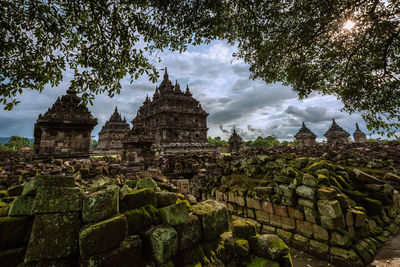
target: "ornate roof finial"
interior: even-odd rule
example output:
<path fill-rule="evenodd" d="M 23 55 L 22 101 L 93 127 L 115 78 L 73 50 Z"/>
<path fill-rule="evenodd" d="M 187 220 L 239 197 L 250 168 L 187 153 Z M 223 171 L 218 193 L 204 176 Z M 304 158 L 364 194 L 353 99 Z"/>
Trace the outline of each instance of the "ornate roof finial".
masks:
<path fill-rule="evenodd" d="M 302 123 L 302 127 L 305 128 L 306 128 L 304 120 Z"/>
<path fill-rule="evenodd" d="M 164 77 L 164 81 L 165 81 L 169 80 L 169 77 L 167 71 L 167 67 L 165 67 Z"/>
<path fill-rule="evenodd" d="M 336 123 L 334 118 L 333 117 L 333 121 L 332 125 L 335 125 Z"/>
<path fill-rule="evenodd" d="M 360 130 L 359 127 L 358 123 L 356 123 L 356 130 Z"/>
<path fill-rule="evenodd" d="M 115 110 L 114 112 L 118 113 L 118 110 L 116 105 Z"/>
<path fill-rule="evenodd" d="M 185 93 L 187 95 L 191 95 L 191 93 L 188 85 L 187 85 Z"/>

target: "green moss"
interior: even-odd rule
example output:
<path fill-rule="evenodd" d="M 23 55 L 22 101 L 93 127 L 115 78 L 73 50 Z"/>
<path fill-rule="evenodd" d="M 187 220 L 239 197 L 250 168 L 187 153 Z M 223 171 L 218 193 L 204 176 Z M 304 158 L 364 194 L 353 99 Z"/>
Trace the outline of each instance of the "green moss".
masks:
<path fill-rule="evenodd" d="M 232 224 L 232 231 L 233 237 L 238 238 L 242 238 L 247 239 L 251 237 L 256 235 L 256 229 L 253 223 L 252 223 L 248 221 L 240 220 L 234 220 Z"/>
<path fill-rule="evenodd" d="M 335 170 L 335 166 L 331 163 L 325 160 L 320 160 L 310 165 L 308 168 L 309 171 L 314 171 L 322 169 Z"/>
<path fill-rule="evenodd" d="M 278 267 L 280 266 L 278 262 L 268 259 L 260 257 L 256 257 L 253 261 L 248 264 L 247 267 Z"/>
<path fill-rule="evenodd" d="M 329 187 L 330 185 L 331 187 L 331 184 L 328 177 L 326 175 L 322 174 L 318 174 L 318 184 L 319 186 L 323 186 L 324 185 Z"/>
<path fill-rule="evenodd" d="M 368 197 L 364 199 L 364 201 L 368 216 L 372 216 L 379 215 L 382 213 L 383 207 L 382 203 L 379 201 L 375 199 L 369 198 Z"/>
<path fill-rule="evenodd" d="M 244 239 L 235 239 L 234 241 L 235 255 L 241 257 L 245 257 L 249 254 L 250 248 L 249 241 Z"/>
<path fill-rule="evenodd" d="M 159 267 L 174 267 L 175 266 L 172 260 L 167 261 L 169 262 L 159 265 Z"/>
<path fill-rule="evenodd" d="M 0 198 L 7 197 L 8 193 L 8 191 L 6 190 L 0 190 Z"/>
<path fill-rule="evenodd" d="M 13 197 L 4 197 L 2 200 L 2 202 L 9 204 L 11 204 L 14 200 L 16 197 L 15 196 Z"/>
<path fill-rule="evenodd" d="M 340 175 L 339 174 L 336 178 L 337 181 L 341 184 L 343 189 L 350 189 L 351 187 L 349 183 L 347 183 L 347 181 Z"/>
<path fill-rule="evenodd" d="M 156 215 L 157 210 L 151 205 L 147 205 L 147 206 L 139 208 L 139 209 L 130 210 L 124 213 L 127 219 L 128 223 L 128 233 L 131 235 L 139 232 L 151 226 Z"/>
<path fill-rule="evenodd" d="M 332 185 L 338 187 L 339 189 L 343 191 L 343 187 L 342 186 L 337 180 L 335 177 L 331 176 L 330 178 L 329 176 L 329 180 L 331 184 Z"/>
<path fill-rule="evenodd" d="M 4 217 L 7 216 L 9 211 L 10 205 L 6 203 L 2 202 L 0 202 L 0 217 Z"/>

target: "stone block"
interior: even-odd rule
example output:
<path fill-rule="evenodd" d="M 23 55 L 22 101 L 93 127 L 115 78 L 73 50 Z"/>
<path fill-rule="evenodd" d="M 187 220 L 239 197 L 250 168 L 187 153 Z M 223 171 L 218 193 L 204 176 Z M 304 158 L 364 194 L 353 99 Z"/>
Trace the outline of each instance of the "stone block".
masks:
<path fill-rule="evenodd" d="M 292 243 L 293 237 L 293 233 L 286 231 L 285 231 L 281 229 L 277 229 L 276 234 L 278 236 L 286 243 L 284 244 L 291 245 Z"/>
<path fill-rule="evenodd" d="M 0 263 L 4 264 L 4 266 L 23 266 L 24 257 L 25 253 L 25 248 L 23 247 L 19 248 L 15 248 L 7 250 L 0 251 Z"/>
<path fill-rule="evenodd" d="M 190 193 L 191 193 L 189 180 L 187 179 L 181 179 L 177 181 L 177 184 L 178 192 L 183 194 Z"/>
<path fill-rule="evenodd" d="M 58 213 L 37 215 L 34 220 L 30 238 L 25 257 L 25 263 L 29 263 L 35 261 L 39 261 L 53 259 L 58 259 L 67 258 L 77 253 L 78 249 L 78 235 L 81 224 L 80 216 L 78 212 L 74 212 L 70 213 Z"/>
<path fill-rule="evenodd" d="M 274 204 L 274 210 L 276 215 L 283 217 L 288 217 L 287 209 L 286 206 L 282 205 Z"/>
<path fill-rule="evenodd" d="M 262 201 L 262 209 L 267 212 L 271 214 L 274 214 L 273 203 L 268 201 Z"/>
<path fill-rule="evenodd" d="M 270 216 L 270 225 L 280 228 L 282 228 L 282 217 L 272 214 Z"/>
<path fill-rule="evenodd" d="M 234 202 L 238 205 L 242 207 L 245 207 L 246 206 L 245 197 L 237 195 L 236 194 L 234 199 L 236 200 Z"/>
<path fill-rule="evenodd" d="M 296 224 L 295 219 L 287 217 L 281 217 L 282 227 L 282 229 L 292 231 L 296 229 Z"/>
<path fill-rule="evenodd" d="M 345 216 L 346 226 L 353 226 L 354 224 L 353 212 L 352 212 L 349 208 L 346 212 Z"/>
<path fill-rule="evenodd" d="M 226 206 L 223 204 L 213 200 L 206 200 L 190 207 L 193 214 L 199 217 L 202 225 L 203 241 L 209 241 L 217 238 L 221 233 L 225 232 L 228 228 L 228 212 Z"/>
<path fill-rule="evenodd" d="M 224 193 L 220 192 L 221 191 L 216 190 L 215 194 L 216 192 L 216 200 L 221 202 L 226 201 L 224 198 Z"/>
<path fill-rule="evenodd" d="M 146 177 L 141 179 L 136 183 L 136 189 L 142 189 L 147 188 L 151 189 L 156 190 L 157 186 L 157 185 L 154 180 L 150 177 Z"/>
<path fill-rule="evenodd" d="M 296 228 L 297 232 L 303 235 L 308 237 L 312 237 L 313 233 L 313 224 L 309 222 L 300 220 L 296 220 Z"/>
<path fill-rule="evenodd" d="M 334 188 L 323 186 L 317 190 L 317 198 L 320 200 L 329 200 L 334 199 L 337 194 L 336 190 Z"/>
<path fill-rule="evenodd" d="M 8 187 L 7 192 L 8 190 L 8 196 L 12 197 L 15 196 L 20 196 L 22 193 L 23 189 L 23 185 L 19 184 L 21 185 L 17 185 Z"/>
<path fill-rule="evenodd" d="M 153 223 L 155 219 L 157 211 L 152 205 L 148 205 L 140 208 L 127 211 L 123 214 L 126 216 L 128 225 L 128 234 L 131 235 L 140 233 L 141 231 L 146 229 L 150 227 Z"/>
<path fill-rule="evenodd" d="M 335 247 L 331 247 L 330 250 L 330 259 L 332 263 L 338 266 L 354 266 L 356 267 L 361 266 L 359 267 L 364 266 L 364 264 L 360 258 L 355 252 L 354 250 L 350 249 L 344 249 Z"/>
<path fill-rule="evenodd" d="M 275 189 L 276 193 L 287 197 L 293 197 L 294 193 L 294 190 L 293 185 L 279 184 L 275 187 Z"/>
<path fill-rule="evenodd" d="M 314 202 L 311 200 L 301 198 L 298 200 L 298 204 L 305 207 L 314 208 Z"/>
<path fill-rule="evenodd" d="M 361 258 L 363 261 L 365 265 L 369 264 L 373 259 L 375 255 L 371 249 L 369 247 L 368 243 L 363 240 L 361 240 L 354 245 L 354 249 Z"/>
<path fill-rule="evenodd" d="M 82 219 L 84 223 L 97 222 L 102 220 L 116 215 L 119 211 L 119 186 L 110 186 L 105 189 L 86 196 L 83 201 L 82 215 Z"/>
<path fill-rule="evenodd" d="M 293 241 L 293 247 L 298 250 L 305 252 L 308 252 L 309 244 L 309 238 L 303 236 L 298 234 L 294 234 Z"/>
<path fill-rule="evenodd" d="M 255 259 L 250 262 L 247 266 L 250 267 L 266 266 L 271 267 L 280 267 L 280 266 L 279 262 L 268 259 L 261 257 L 256 257 Z"/>
<path fill-rule="evenodd" d="M 303 207 L 295 208 L 288 206 L 287 208 L 288 216 L 295 219 L 302 220 L 304 219 L 303 210 L 302 212 Z"/>
<path fill-rule="evenodd" d="M 352 212 L 354 220 L 354 226 L 357 228 L 364 227 L 365 223 L 367 217 L 365 213 L 361 211 L 357 210 L 352 210 Z"/>
<path fill-rule="evenodd" d="M 34 198 L 30 196 L 17 196 L 13 201 L 10 207 L 8 215 L 11 216 L 24 216 L 31 215 L 32 208 L 33 206 Z"/>
<path fill-rule="evenodd" d="M 251 237 L 256 235 L 256 228 L 254 224 L 250 222 L 243 220 L 234 220 L 232 223 L 232 234 L 234 238 L 248 239 Z"/>
<path fill-rule="evenodd" d="M 318 179 L 313 176 L 309 174 L 305 173 L 302 178 L 302 183 L 307 186 L 312 187 L 316 187 L 318 184 Z"/>
<path fill-rule="evenodd" d="M 32 214 L 52 213 L 59 212 L 67 212 L 80 211 L 82 208 L 83 194 L 83 190 L 78 188 L 49 187 L 40 187 L 37 192 L 33 205 L 32 210 Z"/>
<path fill-rule="evenodd" d="M 345 220 L 343 215 L 337 218 L 333 218 L 325 216 L 321 216 L 320 218 L 321 220 L 321 224 L 324 228 L 328 229 L 333 230 L 341 229 L 345 227 Z"/>
<path fill-rule="evenodd" d="M 310 240 L 309 245 L 309 253 L 314 256 L 319 258 L 326 259 L 328 258 L 329 251 L 329 247 L 327 244 L 319 242 L 314 240 Z"/>
<path fill-rule="evenodd" d="M 189 207 L 187 202 L 186 201 L 182 201 L 175 204 L 158 209 L 160 217 L 163 219 L 164 223 L 168 224 L 172 226 L 178 225 L 186 222 L 189 216 Z"/>
<path fill-rule="evenodd" d="M 190 214 L 188 219 L 185 223 L 175 226 L 175 228 L 178 233 L 179 245 L 179 250 L 184 250 L 192 247 L 198 243 L 201 239 L 202 235 L 201 228 L 201 223 L 198 217 L 192 214 Z"/>
<path fill-rule="evenodd" d="M 289 254 L 289 249 L 286 245 L 278 236 L 270 234 L 265 234 L 251 237 L 250 242 L 250 246 L 253 253 L 257 256 L 267 258 L 274 260 L 278 259 Z"/>
<path fill-rule="evenodd" d="M 350 247 L 352 244 L 349 234 L 345 231 L 337 232 L 339 231 L 332 231 L 331 233 L 330 244 L 336 246 L 346 247 Z"/>
<path fill-rule="evenodd" d="M 276 232 L 276 227 L 275 227 L 268 225 L 262 225 L 261 231 L 259 231 L 263 234 L 275 234 Z"/>
<path fill-rule="evenodd" d="M 315 188 L 309 187 L 310 186 L 301 185 L 296 188 L 296 194 L 303 198 L 311 200 L 313 200 L 315 195 Z"/>
<path fill-rule="evenodd" d="M 156 207 L 157 205 L 157 200 L 156 195 L 153 189 L 145 188 L 141 189 L 133 190 L 127 194 L 123 200 L 123 201 L 128 207 L 128 209 L 134 209 L 148 205 L 152 205 Z"/>
<path fill-rule="evenodd" d="M 264 223 L 268 224 L 270 219 L 270 214 L 268 212 L 260 210 L 256 210 L 255 213 L 256 216 L 256 220 L 260 222 L 260 223 Z"/>
<path fill-rule="evenodd" d="M 149 230 L 145 233 L 146 244 L 147 243 L 151 254 L 155 261 L 159 264 L 165 263 L 173 256 L 178 252 L 179 241 L 178 237 L 178 233 L 175 229 L 170 226 L 164 226 L 160 225 Z"/>
<path fill-rule="evenodd" d="M 313 235 L 314 239 L 321 241 L 328 241 L 329 239 L 329 234 L 327 230 L 316 224 L 314 224 L 312 225 L 313 229 Z"/>
<path fill-rule="evenodd" d="M 175 204 L 178 199 L 178 195 L 176 193 L 172 192 L 156 192 L 158 208 L 159 207 L 163 207 Z"/>
<path fill-rule="evenodd" d="M 340 204 L 338 200 L 318 200 L 317 202 L 319 213 L 323 216 L 324 216 L 332 218 L 337 218 L 343 215 L 342 210 Z"/>
<path fill-rule="evenodd" d="M 257 210 L 261 210 L 262 206 L 261 208 L 261 201 L 258 199 L 246 197 L 246 201 L 247 207 L 253 209 Z"/>
<path fill-rule="evenodd" d="M 15 248 L 22 245 L 25 235 L 30 231 L 29 226 L 29 217 L 0 217 L 0 250 Z"/>
<path fill-rule="evenodd" d="M 304 207 L 305 220 L 312 223 L 316 223 L 317 222 L 316 218 L 318 217 L 316 210 L 312 208 L 306 207 Z"/>
<path fill-rule="evenodd" d="M 101 253 L 114 248 L 118 247 L 121 243 L 127 236 L 128 226 L 126 217 L 123 215 L 119 215 L 108 219 L 82 228 L 79 233 L 79 242 L 80 252 L 81 256 L 89 256 Z"/>

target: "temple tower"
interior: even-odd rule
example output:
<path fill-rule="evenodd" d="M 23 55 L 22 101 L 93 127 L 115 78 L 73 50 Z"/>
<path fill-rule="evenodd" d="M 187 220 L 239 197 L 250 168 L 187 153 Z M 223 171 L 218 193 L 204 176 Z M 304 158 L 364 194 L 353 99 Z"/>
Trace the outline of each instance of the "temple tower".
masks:
<path fill-rule="evenodd" d="M 344 144 L 349 143 L 349 140 L 350 134 L 347 132 L 336 123 L 334 119 L 333 120 L 332 124 L 330 127 L 324 135 L 327 139 L 328 144 L 333 144 L 331 145 L 338 144 Z"/>
<path fill-rule="evenodd" d="M 234 129 L 233 132 L 228 141 L 229 145 L 228 152 L 239 152 L 241 148 L 243 142 L 241 137 L 237 134 L 236 129 Z"/>
<path fill-rule="evenodd" d="M 366 142 L 367 141 L 366 134 L 362 132 L 359 128 L 359 126 L 357 122 L 356 125 L 356 129 L 354 133 L 353 134 L 354 141 L 358 143 Z"/>
<path fill-rule="evenodd" d="M 302 126 L 295 136 L 294 136 L 297 141 L 299 146 L 312 146 L 316 144 L 316 137 L 317 137 L 310 129 L 306 127 L 305 123 L 303 121 Z"/>

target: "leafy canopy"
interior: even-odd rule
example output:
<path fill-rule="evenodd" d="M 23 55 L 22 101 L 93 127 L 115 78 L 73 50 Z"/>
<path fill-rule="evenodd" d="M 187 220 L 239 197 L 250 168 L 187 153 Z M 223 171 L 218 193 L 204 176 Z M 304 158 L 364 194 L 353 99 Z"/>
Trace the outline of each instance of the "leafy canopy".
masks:
<path fill-rule="evenodd" d="M 8 1 L 0 2 L 0 82 L 0 99 L 8 110 L 17 102 L 15 97 L 26 89 L 42 90 L 45 84 L 57 85 L 61 81 L 63 70 L 70 69 L 75 74 L 70 86 L 90 102 L 95 94 L 107 92 L 110 97 L 121 91 L 120 79 L 127 75 L 133 80 L 146 73 L 152 81 L 156 80 L 158 73 L 154 66 L 158 52 L 163 50 L 184 51 L 188 44 L 198 44 L 215 39 L 225 39 L 238 47 L 237 56 L 249 64 L 252 78 L 260 78 L 268 82 L 280 82 L 292 86 L 302 99 L 314 91 L 337 96 L 344 104 L 344 109 L 349 112 L 361 111 L 370 129 L 375 129 L 380 133 L 400 127 L 400 0 L 331 0 L 289 1 L 267 0 L 214 0 L 160 1 L 156 0 L 78 1 Z M 350 20 L 355 24 L 350 30 L 343 27 Z"/>

